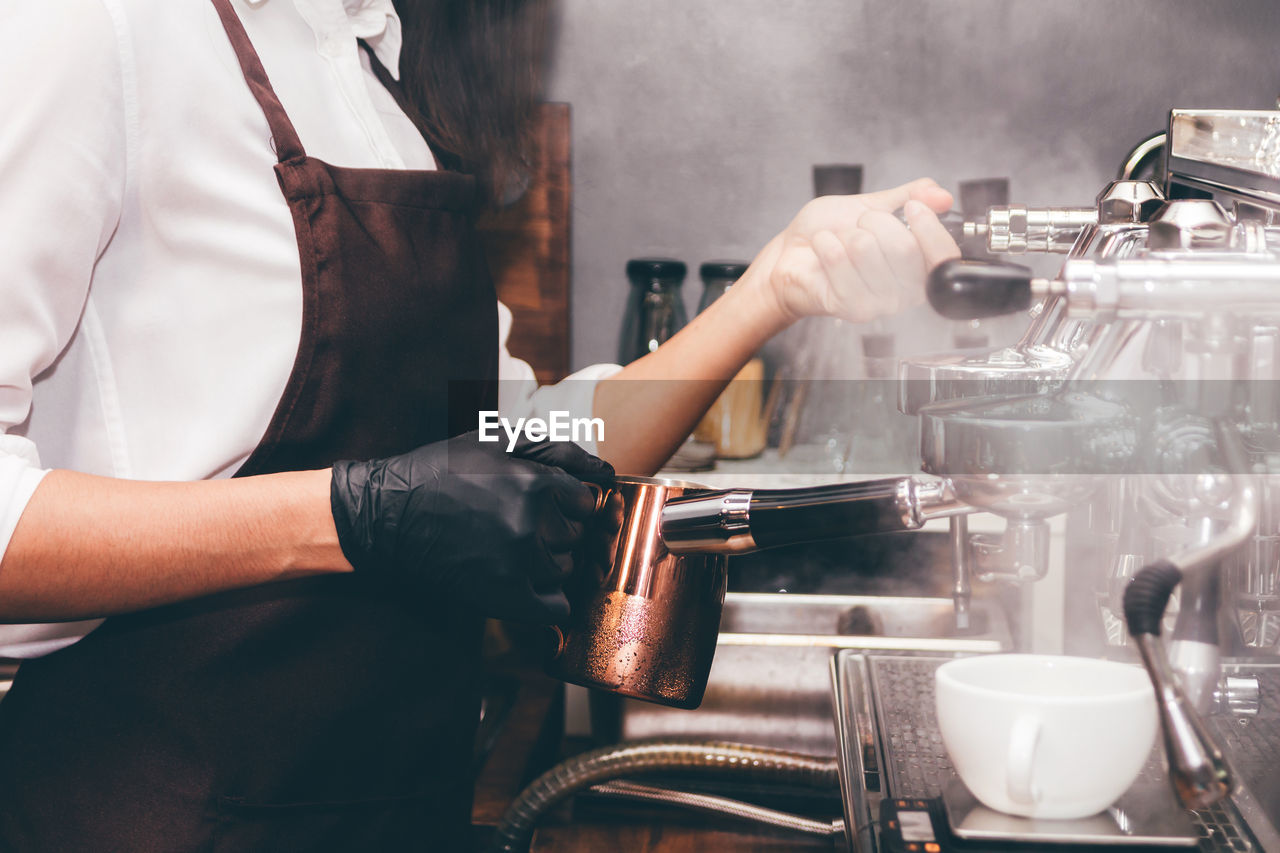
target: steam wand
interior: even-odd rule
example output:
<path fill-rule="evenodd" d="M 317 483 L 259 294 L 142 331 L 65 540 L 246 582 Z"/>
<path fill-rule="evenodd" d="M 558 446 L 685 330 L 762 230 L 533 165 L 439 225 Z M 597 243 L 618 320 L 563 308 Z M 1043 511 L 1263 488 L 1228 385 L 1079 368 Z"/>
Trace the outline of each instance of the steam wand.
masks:
<path fill-rule="evenodd" d="M 1226 530 L 1211 540 L 1174 558 L 1159 560 L 1139 570 L 1124 592 L 1125 619 L 1154 687 L 1171 781 L 1182 804 L 1191 809 L 1205 808 L 1231 794 L 1234 785 L 1232 772 L 1224 755 L 1180 685 L 1160 639 L 1161 622 L 1168 600 L 1177 584 L 1187 577 L 1215 571 L 1220 561 L 1252 535 L 1258 522 L 1259 498 L 1254 480 L 1248 473 L 1246 457 L 1238 435 L 1229 426 L 1220 421 L 1214 423 L 1233 478 L 1232 519 Z"/>
<path fill-rule="evenodd" d="M 954 608 L 955 626 L 958 631 L 968 630 L 970 626 L 971 580 L 972 569 L 969 555 L 968 538 L 969 540 L 967 515 L 960 514 L 950 517 L 950 542 L 952 555 L 953 577 L 952 595 Z"/>

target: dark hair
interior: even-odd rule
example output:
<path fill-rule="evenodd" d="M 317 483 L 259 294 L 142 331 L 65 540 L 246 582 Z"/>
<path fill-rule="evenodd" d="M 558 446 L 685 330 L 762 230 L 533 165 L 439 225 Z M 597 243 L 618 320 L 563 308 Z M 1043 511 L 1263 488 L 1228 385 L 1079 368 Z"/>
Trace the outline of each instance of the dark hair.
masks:
<path fill-rule="evenodd" d="M 511 188 L 522 184 L 527 171 L 532 118 L 540 93 L 548 26 L 548 0 L 393 0 L 403 26 L 404 44 L 400 63 L 402 87 L 424 118 L 429 142 L 459 158 L 459 167 L 476 175 L 491 203 L 500 200 Z"/>

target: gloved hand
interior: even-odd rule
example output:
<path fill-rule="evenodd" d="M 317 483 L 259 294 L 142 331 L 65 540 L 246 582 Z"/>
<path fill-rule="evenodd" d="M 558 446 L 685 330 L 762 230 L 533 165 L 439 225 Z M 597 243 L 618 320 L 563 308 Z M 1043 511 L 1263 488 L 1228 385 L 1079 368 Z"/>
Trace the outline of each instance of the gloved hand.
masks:
<path fill-rule="evenodd" d="M 382 460 L 335 462 L 331 482 L 331 506 L 342 550 L 357 572 L 381 576 L 422 593 L 456 598 L 495 618 L 544 623 L 564 621 L 570 608 L 561 587 L 573 570 L 572 552 L 595 508 L 596 494 L 581 481 L 607 486 L 615 476 L 612 467 L 571 442 L 521 442 L 508 454 L 500 443 L 480 443 L 473 432 Z"/>

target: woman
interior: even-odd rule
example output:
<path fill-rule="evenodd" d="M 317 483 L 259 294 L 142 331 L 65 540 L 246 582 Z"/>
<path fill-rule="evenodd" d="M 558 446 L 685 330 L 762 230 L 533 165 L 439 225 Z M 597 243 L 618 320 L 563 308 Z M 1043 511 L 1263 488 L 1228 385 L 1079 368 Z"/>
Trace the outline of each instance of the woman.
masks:
<path fill-rule="evenodd" d="M 616 373 L 600 367 L 520 403 L 543 408 L 591 406 L 609 427 L 594 456 L 568 444 L 522 445 L 509 455 L 466 434 L 495 402 L 494 378 L 529 376 L 499 343 L 505 338 L 471 225 L 477 190 L 496 196 L 512 181 L 536 38 L 532 6 L 509 2 L 397 4 L 384 0 L 49 0 L 0 12 L 0 78 L 24 83 L 0 89 L 0 342 L 0 620 L 0 654 L 29 658 L 0 710 L 0 847 L 24 850 L 464 849 L 470 792 L 466 774 L 476 707 L 479 624 L 484 616 L 550 622 L 566 612 L 560 589 L 592 501 L 583 482 L 656 469 L 754 350 L 797 317 L 824 312 L 864 321 L 918 299 L 925 268 L 957 251 L 936 217 L 951 197 L 927 179 L 869 196 L 815 199 L 763 249 L 739 284 L 658 351 Z M 704 381 L 634 384 L 655 377 Z"/>

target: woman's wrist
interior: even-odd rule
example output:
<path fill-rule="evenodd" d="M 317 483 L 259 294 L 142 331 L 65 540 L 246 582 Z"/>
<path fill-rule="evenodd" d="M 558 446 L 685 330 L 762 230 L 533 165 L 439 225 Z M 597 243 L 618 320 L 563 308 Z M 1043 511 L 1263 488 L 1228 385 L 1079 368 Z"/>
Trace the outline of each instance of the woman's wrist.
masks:
<path fill-rule="evenodd" d="M 331 507 L 332 469 L 322 469 L 286 473 L 279 476 L 290 497 L 280 502 L 278 511 L 287 516 L 289 527 L 297 532 L 291 555 L 286 559 L 285 576 L 351 571 L 351 566 L 340 545 Z"/>
<path fill-rule="evenodd" d="M 724 301 L 726 309 L 732 308 L 735 322 L 740 329 L 745 343 L 754 351 L 800 318 L 789 309 L 771 278 L 769 256 L 773 254 L 772 242 L 760 254 L 743 275 L 719 301 Z"/>

